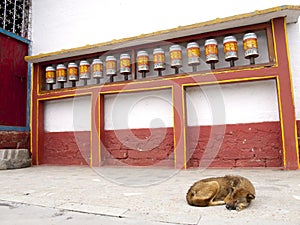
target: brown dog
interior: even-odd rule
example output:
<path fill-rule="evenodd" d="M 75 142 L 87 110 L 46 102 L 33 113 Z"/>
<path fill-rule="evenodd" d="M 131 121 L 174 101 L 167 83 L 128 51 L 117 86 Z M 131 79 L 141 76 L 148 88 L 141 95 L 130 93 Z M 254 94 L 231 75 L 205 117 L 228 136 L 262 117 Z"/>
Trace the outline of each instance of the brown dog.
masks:
<path fill-rule="evenodd" d="M 221 205 L 226 204 L 226 208 L 230 210 L 241 210 L 249 206 L 251 202 L 255 197 L 255 191 L 254 187 L 251 182 L 247 179 L 243 177 L 239 176 L 227 176 L 229 175 L 223 177 L 209 178 L 201 180 L 193 184 L 188 191 L 186 197 L 188 204 L 194 206 L 198 206 L 202 207 L 209 206 Z"/>

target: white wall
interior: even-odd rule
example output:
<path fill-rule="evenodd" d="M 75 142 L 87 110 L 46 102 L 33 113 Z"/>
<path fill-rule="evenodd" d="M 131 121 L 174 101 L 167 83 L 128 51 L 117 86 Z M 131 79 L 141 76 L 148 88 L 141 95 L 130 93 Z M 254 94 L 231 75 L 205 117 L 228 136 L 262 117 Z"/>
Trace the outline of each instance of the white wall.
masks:
<path fill-rule="evenodd" d="M 277 98 L 276 85 L 274 80 L 265 80 L 231 84 L 213 85 L 197 87 L 190 87 L 186 89 L 187 115 L 188 126 L 206 125 L 248 123 L 270 121 L 279 121 Z M 105 95 L 105 130 L 111 130 L 141 128 L 173 127 L 172 89 L 166 89 L 160 90 L 140 92 L 133 92 L 118 94 L 111 94 Z M 45 131 L 52 132 L 77 131 L 89 131 L 91 126 L 91 108 L 89 95 L 80 97 L 45 101 Z"/>
<path fill-rule="evenodd" d="M 300 120 L 300 31 L 299 27 L 300 21 L 299 19 L 297 24 L 289 24 L 287 27 L 288 37 L 288 41 L 290 57 L 290 66 L 292 74 L 293 85 L 294 89 L 294 97 L 296 112 L 296 116 L 297 120 Z"/>
<path fill-rule="evenodd" d="M 76 131 L 91 131 L 91 113 L 90 96 L 81 97 L 69 98 L 61 99 L 46 101 L 44 107 L 45 114 L 44 115 L 44 130 L 48 132 L 53 132 Z"/>
<path fill-rule="evenodd" d="M 66 0 L 32 0 L 33 7 L 32 12 L 32 25 L 33 29 L 32 36 L 33 42 L 32 51 L 33 55 L 92 44 L 119 39 L 176 27 L 214 19 L 218 17 L 226 17 L 282 5 L 295 5 L 299 4 L 299 0 L 283 0 L 261 1 L 245 1 L 241 4 L 241 0 L 219 1 L 215 6 L 209 1 L 190 0 L 185 3 L 181 3 L 168 0 L 164 1 L 158 0 L 153 0 L 143 3 L 138 0 L 86 0 L 82 1 Z"/>
<path fill-rule="evenodd" d="M 186 89 L 187 113 L 187 122 L 189 126 L 206 125 L 230 124 L 248 123 L 270 121 L 279 121 L 277 93 L 275 80 L 266 80 L 264 81 L 257 81 L 238 83 L 191 87 Z"/>
<path fill-rule="evenodd" d="M 159 90 L 139 92 L 134 92 L 117 94 L 113 94 L 105 95 L 105 108 L 104 106 L 105 114 L 105 130 L 113 130 L 133 128 L 160 128 L 173 127 L 172 93 L 171 89 L 166 89 L 164 90 Z"/>
<path fill-rule="evenodd" d="M 178 4 L 173 1 L 152 0 L 145 5 L 137 0 L 87 0 L 83 1 L 63 0 L 32 0 L 33 5 L 32 18 L 32 33 L 32 55 L 44 53 L 108 41 L 115 39 L 124 38 L 165 29 L 173 28 L 182 25 L 186 25 L 209 20 L 219 17 L 225 17 L 286 4 L 293 5 L 299 4 L 299 0 L 284 0 L 260 1 L 258 5 L 256 1 L 246 1 L 240 4 L 240 0 L 221 1 L 211 10 L 211 2 L 207 1 L 191 0 L 184 4 Z M 275 86 L 268 83 L 268 87 L 260 85 L 254 87 L 257 93 L 263 93 L 263 99 L 253 99 L 253 92 L 246 88 L 241 83 L 223 90 L 226 104 L 231 107 L 226 109 L 226 123 L 240 123 L 267 120 L 279 120 L 275 112 Z M 45 129 L 49 131 L 82 130 L 90 130 L 90 101 L 86 99 L 82 102 L 83 110 L 76 113 L 82 114 L 82 120 L 74 128 L 74 121 L 72 101 L 66 100 L 54 100 L 46 103 L 45 112 Z M 288 26 L 291 65 L 295 90 L 295 99 L 297 118 L 300 119 L 300 43 L 299 22 Z M 156 102 L 157 106 L 168 118 L 162 118 L 156 116 L 156 111 L 152 112 L 155 118 L 159 118 L 164 122 L 164 126 L 172 126 L 173 121 L 170 117 L 169 93 L 164 95 L 165 100 L 155 98 L 150 100 Z M 221 117 L 216 121 L 212 121 L 209 115 L 210 106 L 207 102 L 195 99 L 196 103 L 202 104 L 206 107 L 196 110 L 199 123 L 204 124 L 223 121 Z M 153 126 L 148 122 L 130 115 L 126 116 L 130 122 L 119 126 L 120 128 Z M 147 108 L 150 97 L 134 107 L 131 115 L 140 115 L 137 109 Z M 262 106 L 262 100 L 267 103 L 266 114 L 257 112 L 253 114 L 248 112 Z M 106 108 L 115 107 L 115 104 L 111 105 L 115 96 L 106 97 Z M 244 110 L 247 112 L 231 113 L 238 110 L 236 105 L 230 105 L 234 101 L 245 106 L 239 110 Z M 107 130 L 112 128 L 116 125 L 106 120 Z M 194 119 L 190 116 L 190 123 L 195 124 Z M 192 90 L 189 94 L 193 98 Z M 105 118 L 109 118 L 108 111 Z M 249 99 L 254 100 L 248 104 Z M 200 94 L 196 91 L 195 96 Z M 150 114 L 150 110 L 145 112 Z"/>
<path fill-rule="evenodd" d="M 197 87 L 188 87 L 186 90 L 187 116 L 188 126 L 227 124 L 252 123 L 270 121 L 279 121 L 278 105 L 276 84 L 275 80 L 264 80 L 258 81 L 217 85 L 212 85 Z M 172 95 L 171 90 L 155 90 L 157 91 L 136 92 L 132 93 L 112 94 L 105 96 L 105 129 L 112 130 L 134 128 L 140 128 L 173 127 Z"/>

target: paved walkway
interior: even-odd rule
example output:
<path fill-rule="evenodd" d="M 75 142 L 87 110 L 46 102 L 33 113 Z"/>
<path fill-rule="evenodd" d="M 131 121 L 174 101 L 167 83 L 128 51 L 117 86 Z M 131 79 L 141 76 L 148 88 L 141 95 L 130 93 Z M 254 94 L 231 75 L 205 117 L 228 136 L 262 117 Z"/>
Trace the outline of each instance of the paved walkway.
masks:
<path fill-rule="evenodd" d="M 287 171 L 264 169 L 236 169 L 230 170 L 218 169 L 190 169 L 181 171 L 170 169 L 122 168 L 103 168 L 75 167 L 40 166 L 14 170 L 0 170 L 0 212 L 1 224 L 41 224 L 45 225 L 52 224 L 141 224 L 145 225 L 188 224 L 252 224 L 258 225 L 273 224 L 283 225 L 300 224 L 300 170 L 294 171 Z M 185 195 L 189 187 L 196 181 L 203 178 L 214 176 L 221 176 L 231 174 L 244 176 L 252 181 L 256 189 L 256 198 L 252 203 L 250 207 L 240 212 L 227 210 L 224 206 L 219 206 L 203 208 L 189 206 L 185 200 Z"/>

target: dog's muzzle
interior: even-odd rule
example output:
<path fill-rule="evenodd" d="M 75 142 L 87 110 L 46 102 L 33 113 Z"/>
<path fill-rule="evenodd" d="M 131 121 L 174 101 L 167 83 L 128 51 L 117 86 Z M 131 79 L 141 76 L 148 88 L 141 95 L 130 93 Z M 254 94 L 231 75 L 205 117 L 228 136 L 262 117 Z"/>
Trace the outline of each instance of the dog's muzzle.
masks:
<path fill-rule="evenodd" d="M 231 210 L 236 210 L 236 207 L 231 205 L 226 204 L 226 209 Z"/>

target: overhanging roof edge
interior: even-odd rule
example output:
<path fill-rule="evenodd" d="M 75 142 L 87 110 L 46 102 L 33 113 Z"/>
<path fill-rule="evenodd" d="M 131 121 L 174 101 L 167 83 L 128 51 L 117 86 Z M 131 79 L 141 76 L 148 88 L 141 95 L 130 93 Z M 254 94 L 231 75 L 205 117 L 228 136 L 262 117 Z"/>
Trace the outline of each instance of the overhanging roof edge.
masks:
<path fill-rule="evenodd" d="M 137 36 L 110 41 L 92 45 L 88 45 L 76 48 L 66 49 L 59 51 L 40 54 L 33 56 L 26 56 L 25 60 L 32 63 L 36 63 L 60 59 L 82 55 L 91 54 L 110 50 L 120 48 L 136 46 L 136 45 L 145 44 L 158 41 L 162 41 L 186 36 L 190 35 L 210 32 L 232 28 L 232 27 L 245 26 L 267 22 L 275 18 L 286 17 L 286 22 L 289 23 L 297 22 L 300 15 L 300 6 L 292 6 L 280 6 L 263 10 L 259 10 L 249 13 L 241 14 L 224 18 L 217 18 L 213 20 L 193 24 L 165 30 L 144 34 Z"/>

